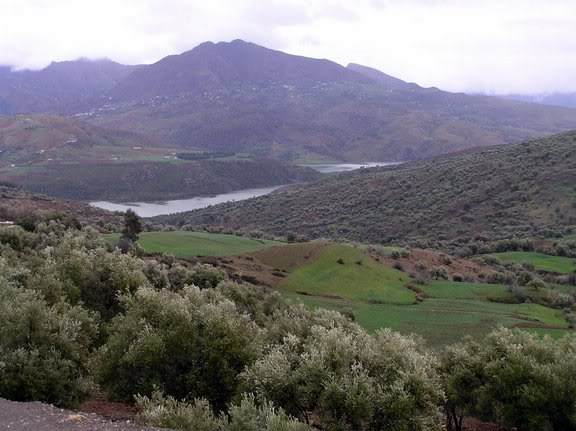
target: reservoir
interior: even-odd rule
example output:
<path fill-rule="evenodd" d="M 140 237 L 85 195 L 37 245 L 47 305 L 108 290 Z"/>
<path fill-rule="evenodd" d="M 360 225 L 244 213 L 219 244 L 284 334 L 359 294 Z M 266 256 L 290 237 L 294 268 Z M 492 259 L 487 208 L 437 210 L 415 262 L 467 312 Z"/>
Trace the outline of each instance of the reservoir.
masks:
<path fill-rule="evenodd" d="M 333 173 L 350 171 L 362 168 L 366 168 L 399 164 L 395 162 L 372 162 L 361 164 L 353 163 L 327 164 L 304 165 L 323 173 Z"/>
<path fill-rule="evenodd" d="M 112 211 L 124 211 L 131 209 L 142 217 L 149 217 L 204 208 L 213 205 L 226 202 L 243 200 L 267 194 L 282 186 L 274 186 L 272 187 L 247 189 L 206 197 L 196 197 L 187 199 L 173 200 L 162 202 L 151 202 L 115 203 L 104 201 L 91 202 L 90 205 Z"/>
<path fill-rule="evenodd" d="M 267 194 L 283 186 L 275 186 L 271 187 L 246 189 L 211 196 L 197 197 L 192 198 L 175 200 L 150 202 L 116 203 L 105 201 L 99 201 L 91 202 L 90 205 L 111 211 L 124 211 L 131 209 L 137 213 L 140 217 L 150 217 L 205 208 L 209 206 L 232 201 L 239 201 Z M 325 174 L 350 171 L 365 167 L 371 167 L 393 165 L 398 163 L 382 162 L 372 162 L 374 163 L 354 164 L 350 163 L 340 164 L 329 164 L 307 165 L 307 166 Z"/>

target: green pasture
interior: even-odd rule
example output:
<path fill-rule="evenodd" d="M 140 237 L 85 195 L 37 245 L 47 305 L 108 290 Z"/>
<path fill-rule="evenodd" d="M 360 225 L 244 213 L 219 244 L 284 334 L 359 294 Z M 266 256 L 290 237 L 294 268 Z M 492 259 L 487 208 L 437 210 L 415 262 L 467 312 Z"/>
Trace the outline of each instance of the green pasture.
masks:
<path fill-rule="evenodd" d="M 493 254 L 497 257 L 504 263 L 525 264 L 532 264 L 537 271 L 541 271 L 561 273 L 568 273 L 576 270 L 576 266 L 572 258 L 557 256 L 552 256 L 535 252 L 529 252 L 516 251 Z"/>
<path fill-rule="evenodd" d="M 557 337 L 566 333 L 567 324 L 560 311 L 535 304 L 506 304 L 475 300 L 464 300 L 429 298 L 418 304 L 405 306 L 385 304 L 373 304 L 361 301 L 345 300 L 298 295 L 293 293 L 285 293 L 286 296 L 314 308 L 319 307 L 339 310 L 348 309 L 352 311 L 357 322 L 371 332 L 387 327 L 405 334 L 414 333 L 421 336 L 432 346 L 439 346 L 456 342 L 466 335 L 477 336 L 485 335 L 497 326 L 514 327 L 526 326 L 528 330 Z M 545 325 L 549 327 L 533 328 L 528 326 Z"/>
<path fill-rule="evenodd" d="M 232 235 L 222 234 L 216 234 L 201 232 L 192 232 L 177 231 L 173 232 L 147 232 L 141 233 L 139 243 L 146 252 L 155 252 L 169 254 L 182 258 L 198 256 L 226 256 L 242 254 L 251 252 L 268 247 L 283 245 L 283 243 L 267 240 L 254 239 Z M 121 234 L 108 234 L 103 236 L 110 242 L 117 242 Z"/>
<path fill-rule="evenodd" d="M 403 286 L 411 280 L 407 274 L 393 268 L 380 264 L 359 249 L 346 244 L 330 244 L 323 247 L 309 258 L 306 262 L 292 270 L 286 279 L 277 286 L 281 290 L 298 293 L 306 293 L 313 296 L 321 296 L 393 304 L 412 304 L 415 300 L 415 293 Z"/>

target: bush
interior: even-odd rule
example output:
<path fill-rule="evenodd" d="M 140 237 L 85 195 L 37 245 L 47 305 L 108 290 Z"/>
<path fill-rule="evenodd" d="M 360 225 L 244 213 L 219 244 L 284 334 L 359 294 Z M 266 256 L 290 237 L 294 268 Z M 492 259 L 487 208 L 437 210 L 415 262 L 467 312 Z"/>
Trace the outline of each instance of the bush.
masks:
<path fill-rule="evenodd" d="M 446 269 L 447 268 L 440 267 L 436 267 L 438 268 L 434 268 L 430 271 L 430 275 L 433 279 L 440 280 L 447 280 L 448 278 L 448 273 Z"/>
<path fill-rule="evenodd" d="M 462 282 L 464 281 L 464 277 L 460 274 L 458 273 L 454 273 L 456 274 L 453 274 L 452 278 L 454 282 Z"/>
<path fill-rule="evenodd" d="M 0 348 L 0 397 L 21 401 L 41 401 L 63 406 L 75 406 L 85 397 L 87 388 L 87 360 L 97 333 L 97 322 L 95 316 L 82 308 L 60 303 L 50 306 L 34 291 L 11 286 L 0 280 Z"/>
<path fill-rule="evenodd" d="M 507 426 L 527 431 L 560 430 L 576 429 L 576 363 L 573 358 L 576 353 L 576 336 L 568 335 L 558 341 L 519 331 L 500 328 L 481 340 L 469 338 L 463 342 L 448 348 L 443 356 L 441 370 L 448 402 L 447 411 L 451 420 L 468 415 L 479 416 L 488 420 L 498 421 Z"/>
<path fill-rule="evenodd" d="M 208 402 L 203 399 L 196 399 L 191 402 L 178 401 L 171 397 L 165 397 L 159 392 L 155 392 L 151 398 L 139 396 L 135 398 L 140 409 L 139 420 L 149 425 L 185 431 L 312 431 L 312 428 L 286 415 L 282 409 L 276 409 L 273 404 L 265 401 L 258 404 L 253 396 L 244 395 L 239 404 L 230 406 L 228 415 L 224 414 L 217 417 L 211 410 Z"/>
<path fill-rule="evenodd" d="M 122 301 L 126 311 L 112 321 L 111 334 L 106 344 L 101 350 L 97 364 L 97 378 L 104 388 L 116 399 L 131 400 L 133 394 L 151 395 L 156 388 L 178 399 L 200 397 L 207 398 L 216 409 L 221 410 L 238 391 L 238 374 L 255 359 L 259 350 L 258 328 L 244 315 L 239 312 L 234 304 L 217 291 L 187 287 L 180 292 L 158 291 L 148 288 L 141 288 L 135 294 L 123 297 Z"/>
<path fill-rule="evenodd" d="M 245 390 L 254 393 L 257 398 L 268 399 L 300 419 L 311 422 L 310 412 L 315 412 L 320 422 L 314 425 L 326 430 L 406 429 L 417 431 L 440 429 L 437 406 L 443 396 L 434 368 L 434 361 L 432 356 L 422 351 L 418 340 L 405 337 L 387 330 L 382 330 L 372 337 L 356 326 L 347 328 L 313 326 L 308 336 L 300 337 L 293 335 L 286 336 L 282 343 L 271 350 L 243 373 Z"/>
<path fill-rule="evenodd" d="M 440 261 L 443 265 L 450 266 L 452 263 L 452 258 L 449 256 L 444 254 L 440 256 Z"/>

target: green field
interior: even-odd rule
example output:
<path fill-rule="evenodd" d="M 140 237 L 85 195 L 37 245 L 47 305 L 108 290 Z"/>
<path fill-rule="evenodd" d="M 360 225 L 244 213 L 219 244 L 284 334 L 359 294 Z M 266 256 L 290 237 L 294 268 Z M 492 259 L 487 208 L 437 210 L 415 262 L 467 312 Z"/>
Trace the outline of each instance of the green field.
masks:
<path fill-rule="evenodd" d="M 200 232 L 185 232 L 177 231 L 175 232 L 146 232 L 141 234 L 139 243 L 146 252 L 154 252 L 170 254 L 180 258 L 200 256 L 226 256 L 235 255 L 252 252 L 268 247 L 272 247 L 285 244 L 279 242 L 267 240 L 254 239 L 232 235 L 222 234 L 216 234 Z M 103 236 L 110 242 L 117 242 L 121 234 L 108 234 Z"/>
<path fill-rule="evenodd" d="M 540 253 L 515 251 L 516 252 L 507 252 L 493 254 L 497 257 L 504 263 L 508 263 L 523 264 L 523 263 L 532 264 L 537 271 L 541 271 L 563 273 L 571 272 L 576 270 L 576 266 L 572 258 L 557 256 L 552 256 Z"/>
<path fill-rule="evenodd" d="M 332 297 L 391 304 L 411 304 L 415 302 L 415 293 L 403 286 L 411 280 L 407 274 L 377 262 L 367 255 L 360 249 L 345 244 L 331 244 L 323 247 L 307 261 L 290 272 L 289 276 L 276 287 L 282 290 L 297 293 L 304 293 L 314 296 Z M 340 258 L 343 263 L 337 263 Z"/>
<path fill-rule="evenodd" d="M 352 310 L 358 323 L 370 331 L 375 331 L 380 328 L 387 327 L 405 334 L 415 333 L 423 337 L 431 346 L 439 346 L 455 342 L 466 335 L 479 336 L 487 334 L 492 329 L 500 325 L 508 327 L 527 326 L 540 323 L 550 327 L 530 328 L 526 330 L 548 334 L 557 337 L 566 333 L 567 324 L 560 311 L 534 304 L 506 304 L 475 300 L 427 299 L 418 304 L 405 306 L 382 304 L 372 304 L 360 301 L 341 300 L 298 295 L 293 293 L 284 293 L 288 297 L 301 302 L 311 307 L 320 307 L 339 310 L 346 309 Z"/>
<path fill-rule="evenodd" d="M 439 280 L 435 281 L 431 281 L 429 285 L 421 287 L 424 293 L 428 297 L 442 299 L 463 299 L 486 300 L 491 300 L 501 302 L 505 302 L 512 298 L 506 286 L 493 284 L 472 283 Z"/>

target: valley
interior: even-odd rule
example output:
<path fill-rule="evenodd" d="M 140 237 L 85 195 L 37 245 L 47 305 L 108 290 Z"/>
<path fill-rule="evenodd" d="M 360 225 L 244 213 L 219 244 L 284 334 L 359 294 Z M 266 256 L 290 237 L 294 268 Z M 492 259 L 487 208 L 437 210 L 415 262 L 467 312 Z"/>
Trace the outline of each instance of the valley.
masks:
<path fill-rule="evenodd" d="M 169 32 L 138 43 L 143 52 L 162 42 L 172 45 L 151 64 L 124 65 L 107 59 L 54 62 L 35 71 L 0 65 L 0 401 L 10 412 L 0 412 L 0 424 L 24 426 L 30 412 L 50 413 L 54 431 L 91 427 L 225 431 L 359 431 L 392 430 L 437 431 L 568 431 L 576 428 L 576 128 L 571 92 L 541 97 L 528 94 L 495 97 L 481 91 L 451 92 L 410 82 L 360 64 L 294 55 L 241 40 L 202 43 L 187 52 Z M 415 72 L 448 59 L 440 56 L 422 61 L 405 54 Z M 370 55 L 388 60 L 398 38 Z M 305 17 L 282 17 L 282 22 L 316 20 L 313 9 Z M 169 7 L 151 21 L 161 28 L 170 13 Z M 321 43 L 305 38 L 299 43 L 311 47 Z M 151 5 L 142 6 L 128 9 L 136 15 Z M 111 417 L 86 416 L 87 411 Z M 359 59 L 367 49 L 357 46 Z M 80 414 L 59 408 L 78 408 Z"/>
<path fill-rule="evenodd" d="M 460 153 L 417 162 L 359 170 L 328 177 L 311 184 L 298 186 L 266 196 L 241 202 L 223 204 L 202 210 L 159 217 L 156 222 L 178 226 L 221 226 L 233 229 L 258 229 L 276 235 L 296 234 L 312 238 L 338 238 L 363 242 L 416 244 L 447 248 L 454 252 L 470 254 L 483 243 L 510 238 L 541 238 L 560 237 L 570 234 L 576 219 L 576 204 L 573 188 L 576 181 L 576 134 L 572 132 L 539 140 Z"/>
<path fill-rule="evenodd" d="M 224 270 L 234 279 L 277 290 L 290 301 L 300 302 L 313 309 L 318 307 L 338 310 L 349 316 L 372 333 L 382 327 L 388 327 L 406 334 L 418 333 L 434 348 L 455 342 L 465 335 L 483 336 L 500 325 L 552 336 L 558 338 L 569 332 L 568 324 L 562 312 L 547 301 L 555 292 L 576 292 L 576 287 L 555 285 L 536 291 L 527 291 L 533 303 L 519 302 L 510 285 L 487 282 L 486 277 L 499 271 L 496 267 L 480 265 L 472 259 L 459 259 L 443 260 L 442 254 L 423 250 L 409 250 L 391 247 L 383 249 L 383 254 L 371 253 L 372 247 L 359 244 L 334 243 L 321 241 L 293 244 L 222 234 L 195 232 L 151 232 L 143 234 L 140 243 L 146 253 L 161 253 L 213 265 Z M 436 267 L 446 267 L 454 280 L 430 278 L 429 273 Z M 528 260 L 534 253 L 516 252 L 518 262 L 523 258 Z M 547 268 L 548 272 L 562 274 L 563 268 Z M 107 240 L 115 241 L 120 235 L 106 235 Z M 505 262 L 507 253 L 493 255 Z M 553 261 L 554 256 L 543 255 Z M 536 266 L 536 271 L 544 270 Z"/>

